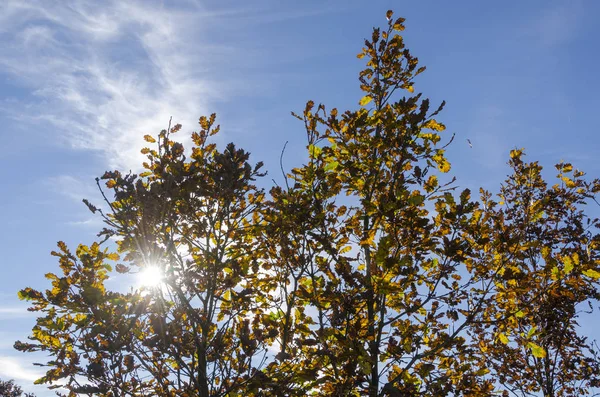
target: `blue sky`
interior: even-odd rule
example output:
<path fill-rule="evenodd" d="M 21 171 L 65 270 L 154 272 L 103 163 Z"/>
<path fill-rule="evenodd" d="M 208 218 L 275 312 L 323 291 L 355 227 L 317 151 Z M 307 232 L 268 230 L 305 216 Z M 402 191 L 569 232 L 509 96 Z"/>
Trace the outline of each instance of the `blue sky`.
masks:
<path fill-rule="evenodd" d="M 449 102 L 440 118 L 457 137 L 448 154 L 461 187 L 497 189 L 507 171 L 506 162 L 510 148 L 525 147 L 529 156 L 549 167 L 561 159 L 569 160 L 592 176 L 600 176 L 600 166 L 595 158 L 600 148 L 596 110 L 600 108 L 598 62 L 600 2 L 589 1 L 455 2 L 429 1 L 259 1 L 1 0 L 0 7 L 0 134 L 4 148 L 0 150 L 3 227 L 0 231 L 0 378 L 12 378 L 41 396 L 53 394 L 29 385 L 41 372 L 30 364 L 36 358 L 11 350 L 13 341 L 25 338 L 35 321 L 15 295 L 24 286 L 44 289 L 48 284 L 42 275 L 57 268 L 56 260 L 48 254 L 60 239 L 70 244 L 91 243 L 101 224 L 81 203 L 83 197 L 99 203 L 94 178 L 108 169 L 139 169 L 144 134 L 157 132 L 166 127 L 170 116 L 185 127 L 181 137 L 195 128 L 198 116 L 217 112 L 223 132 L 217 139 L 221 144 L 232 140 L 265 162 L 271 177 L 279 179 L 278 157 L 285 142 L 289 141 L 284 164 L 289 168 L 302 162 L 305 139 L 302 124 L 290 116 L 290 111 L 301 111 L 309 98 L 340 109 L 356 107 L 360 96 L 356 77 L 363 64 L 355 56 L 373 26 L 382 26 L 387 8 L 406 18 L 406 44 L 427 68 L 414 87 L 434 102 Z M 592 319 L 584 319 L 584 332 L 600 338 Z"/>

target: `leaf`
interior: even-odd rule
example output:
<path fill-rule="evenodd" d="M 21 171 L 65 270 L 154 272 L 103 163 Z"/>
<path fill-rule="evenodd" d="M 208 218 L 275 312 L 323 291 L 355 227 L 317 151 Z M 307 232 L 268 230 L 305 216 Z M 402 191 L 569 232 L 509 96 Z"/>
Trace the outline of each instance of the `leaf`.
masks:
<path fill-rule="evenodd" d="M 506 345 L 509 343 L 509 339 L 507 337 L 504 333 L 499 333 L 498 337 L 501 342 Z"/>
<path fill-rule="evenodd" d="M 331 161 L 325 164 L 324 170 L 327 172 L 328 171 L 332 171 L 338 168 L 339 164 L 337 161 Z"/>
<path fill-rule="evenodd" d="M 437 161 L 438 170 L 442 172 L 442 173 L 446 173 L 450 171 L 451 167 L 450 163 L 444 158 L 440 158 L 438 162 Z"/>
<path fill-rule="evenodd" d="M 558 280 L 560 277 L 560 271 L 557 266 L 554 266 L 551 270 L 551 279 L 554 281 Z"/>
<path fill-rule="evenodd" d="M 573 270 L 574 266 L 574 264 L 571 258 L 567 256 L 565 257 L 564 258 L 564 273 L 568 275 Z"/>
<path fill-rule="evenodd" d="M 583 274 L 591 278 L 596 279 L 600 279 L 600 272 L 597 271 L 592 269 L 590 269 L 585 271 L 584 270 Z"/>
<path fill-rule="evenodd" d="M 130 268 L 124 265 L 119 263 L 120 264 L 116 264 L 115 269 L 118 273 L 123 273 L 121 274 L 128 273 L 130 269 Z"/>
<path fill-rule="evenodd" d="M 322 152 L 322 148 L 318 146 L 311 144 L 310 144 L 308 148 L 310 157 L 313 158 L 317 158 Z"/>
<path fill-rule="evenodd" d="M 538 358 L 542 358 L 546 357 L 546 352 L 544 348 L 532 342 L 529 342 L 528 345 L 534 357 Z"/>
<path fill-rule="evenodd" d="M 423 125 L 423 128 L 425 128 L 440 132 L 445 130 L 446 128 L 444 124 L 440 123 L 433 119 L 429 120 Z"/>
<path fill-rule="evenodd" d="M 520 159 L 520 158 L 523 154 L 523 150 L 521 149 L 514 149 L 510 151 L 510 158 L 513 159 Z"/>
<path fill-rule="evenodd" d="M 372 97 L 367 95 L 368 96 L 364 96 L 359 102 L 359 105 L 364 106 L 365 106 L 371 102 L 372 101 Z"/>
<path fill-rule="evenodd" d="M 150 135 L 146 134 L 148 135 L 144 135 L 144 137 L 143 137 L 146 142 L 150 143 L 154 143 L 156 142 L 155 138 L 154 138 Z"/>

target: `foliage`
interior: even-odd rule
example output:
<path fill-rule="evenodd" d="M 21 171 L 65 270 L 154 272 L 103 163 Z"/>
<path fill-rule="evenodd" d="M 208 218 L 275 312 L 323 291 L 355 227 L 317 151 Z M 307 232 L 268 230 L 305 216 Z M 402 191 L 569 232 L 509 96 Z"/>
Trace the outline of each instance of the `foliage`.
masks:
<path fill-rule="evenodd" d="M 429 101 L 414 92 L 414 78 L 425 70 L 405 47 L 402 35 L 404 19 L 393 19 L 390 10 L 386 29 L 376 29 L 357 58 L 368 61 L 358 80 L 364 93 L 357 109 L 341 112 L 310 101 L 297 117 L 306 125 L 308 162 L 287 174 L 283 186 L 275 185 L 268 194 L 255 185 L 263 164 L 250 165 L 248 153 L 230 144 L 221 152 L 209 138 L 219 131 L 214 115 L 200 118 L 200 131 L 192 134 L 193 146 L 187 151 L 171 138 L 180 125 L 144 139 L 154 147 L 142 149 L 148 160 L 141 175 L 106 172 L 102 178 L 113 197 L 103 194 L 108 212 L 84 201 L 92 212 L 99 212 L 107 225 L 99 234 L 103 241 L 71 251 L 63 242 L 56 253 L 63 274 L 46 274 L 53 288 L 42 293 L 26 287 L 19 294 L 41 312 L 29 343 L 16 342 L 17 350 L 47 352 L 53 356 L 47 374 L 37 382 L 65 384 L 70 397 L 80 393 L 104 396 L 293 396 L 316 395 L 348 396 L 489 395 L 507 390 L 548 395 L 578 395 L 597 382 L 598 359 L 586 340 L 577 334 L 577 305 L 597 300 L 600 271 L 598 220 L 587 217 L 582 208 L 600 191 L 600 181 L 588 181 L 569 164 L 559 164 L 559 184 L 548 188 L 537 163 L 524 163 L 522 150 L 510 153 L 513 173 L 500 190 L 500 203 L 484 190 L 475 201 L 468 189 L 457 193 L 444 152 L 453 137 L 444 137 L 445 126 L 436 119 L 444 104 L 432 110 Z M 121 292 L 107 290 L 104 282 L 118 273 L 130 274 L 155 265 L 164 275 L 161 286 Z M 118 255 L 102 247 L 108 239 L 116 241 Z"/>
<path fill-rule="evenodd" d="M 22 396 L 27 397 L 35 397 L 35 395 L 31 393 L 23 393 L 21 387 L 15 384 L 13 380 L 5 381 L 0 380 L 0 397 L 18 397 Z"/>
<path fill-rule="evenodd" d="M 489 305 L 483 315 L 483 321 L 492 322 L 508 311 L 516 313 L 508 321 L 497 322 L 489 333 L 478 326 L 473 329 L 472 336 L 480 341 L 481 350 L 499 382 L 516 394 L 525 395 L 540 391 L 544 396 L 575 396 L 588 395 L 594 387 L 600 386 L 600 362 L 597 349 L 577 332 L 577 320 L 584 304 L 592 310 L 590 299 L 599 300 L 597 264 L 600 237 L 596 232 L 599 220 L 588 218 L 580 207 L 598 188 L 598 180 L 591 183 L 585 181 L 583 172 L 576 170 L 568 163 L 556 164 L 558 183 L 549 187 L 541 175 L 542 168 L 537 162 L 525 163 L 521 150 L 512 150 L 510 162 L 513 172 L 502 187 L 500 195 L 501 204 L 486 201 L 493 215 L 489 219 L 490 241 L 497 242 L 489 247 L 485 261 L 500 260 L 507 264 L 499 272 L 502 279 L 496 286 L 496 305 Z"/>

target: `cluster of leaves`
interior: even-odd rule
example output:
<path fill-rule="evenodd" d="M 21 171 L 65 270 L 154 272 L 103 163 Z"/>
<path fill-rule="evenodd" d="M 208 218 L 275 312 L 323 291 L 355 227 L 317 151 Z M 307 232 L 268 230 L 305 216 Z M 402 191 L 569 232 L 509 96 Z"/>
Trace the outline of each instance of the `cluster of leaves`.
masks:
<path fill-rule="evenodd" d="M 22 388 L 15 384 L 13 380 L 5 381 L 0 380 L 0 397 L 22 397 L 20 396 L 29 397 L 35 397 L 35 395 L 31 393 L 23 393 Z"/>
<path fill-rule="evenodd" d="M 590 343 L 576 332 L 580 306 L 599 299 L 600 258 L 598 220 L 589 218 L 582 209 L 600 190 L 600 180 L 589 181 L 569 164 L 558 164 L 558 183 L 548 188 L 537 163 L 524 163 L 522 150 L 510 153 L 512 173 L 501 188 L 498 203 L 484 190 L 476 201 L 469 190 L 456 192 L 444 150 L 453 138 L 444 138 L 445 126 L 435 119 L 444 104 L 432 110 L 429 101 L 414 93 L 414 78 L 425 70 L 405 47 L 401 34 L 404 19 L 394 19 L 390 10 L 386 29 L 375 29 L 358 57 L 368 61 L 359 78 L 364 95 L 358 109 L 341 112 L 310 101 L 297 117 L 306 125 L 308 162 L 287 174 L 284 186 L 274 186 L 268 194 L 254 185 L 263 164 L 250 165 L 248 153 L 230 144 L 222 152 L 208 139 L 219 131 L 214 115 L 200 118 L 200 131 L 192 134 L 193 146 L 187 151 L 171 138 L 180 125 L 144 138 L 155 147 L 143 149 L 148 159 L 141 175 L 108 172 L 101 178 L 112 193 L 111 199 L 101 190 L 109 210 L 102 210 L 86 201 L 91 211 L 99 212 L 108 226 L 100 232 L 103 242 L 77 248 L 75 254 L 59 242 L 60 275 L 48 274 L 54 288 L 43 293 L 26 287 L 19 296 L 32 302 L 32 310 L 43 313 L 33 330 L 32 343 L 15 343 L 21 351 L 47 351 L 52 357 L 47 374 L 37 382 L 66 386 L 69 397 L 80 393 L 104 396 L 306 396 L 399 396 L 492 395 L 501 391 L 528 394 L 540 392 L 547 396 L 581 395 L 598 384 L 599 359 Z M 120 293 L 105 288 L 114 261 L 116 273 L 133 273 L 150 266 L 159 267 L 164 276 L 162 286 Z M 118 255 L 100 247 L 109 238 L 117 242 Z"/>

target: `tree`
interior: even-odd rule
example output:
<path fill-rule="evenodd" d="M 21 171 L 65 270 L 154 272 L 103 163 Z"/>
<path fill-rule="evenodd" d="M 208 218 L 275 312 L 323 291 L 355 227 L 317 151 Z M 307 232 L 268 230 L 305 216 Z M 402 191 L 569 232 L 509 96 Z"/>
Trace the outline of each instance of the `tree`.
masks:
<path fill-rule="evenodd" d="M 208 139 L 219 131 L 214 115 L 200 118 L 200 132 L 192 134 L 193 147 L 188 151 L 171 139 L 179 125 L 144 139 L 155 147 L 143 149 L 148 158 L 140 175 L 106 172 L 102 178 L 111 197 L 96 179 L 108 210 L 84 201 L 90 210 L 102 216 L 107 226 L 99 234 L 103 241 L 71 251 L 63 242 L 55 253 L 63 274 L 47 274 L 53 289 L 42 292 L 27 288 L 19 293 L 42 314 L 32 332 L 33 343 L 15 343 L 21 351 L 44 350 L 53 356 L 47 373 L 38 383 L 64 382 L 70 397 L 80 393 L 107 396 L 282 396 L 326 395 L 345 396 L 491 395 L 502 390 L 547 391 L 542 384 L 547 374 L 563 385 L 575 380 L 593 385 L 598 358 L 586 353 L 583 338 L 566 345 L 557 335 L 577 335 L 575 312 L 569 306 L 597 299 L 600 270 L 598 220 L 588 218 L 581 208 L 600 191 L 600 181 L 585 182 L 581 173 L 561 164 L 562 187 L 547 189 L 536 164 L 523 163 L 521 150 L 510 154 L 514 173 L 500 191 L 502 202 L 494 202 L 490 192 L 481 191 L 480 200 L 472 200 L 470 190 L 457 191 L 444 150 L 453 137 L 442 142 L 445 126 L 435 119 L 445 104 L 431 110 L 429 101 L 414 93 L 414 78 L 425 70 L 409 52 L 399 34 L 405 26 L 388 11 L 386 29 L 376 29 L 357 58 L 368 61 L 358 80 L 364 93 L 358 109 L 341 112 L 309 101 L 299 118 L 305 125 L 308 139 L 308 163 L 289 172 L 282 186 L 275 185 L 268 194 L 254 185 L 263 164 L 250 165 L 248 153 L 230 144 L 222 152 Z M 162 285 L 124 293 L 106 290 L 105 280 L 120 273 L 132 273 L 156 266 L 163 275 Z M 587 366 L 568 379 L 549 372 L 536 377 L 537 386 L 522 383 L 521 375 L 503 373 L 509 362 L 533 362 L 532 371 L 539 375 L 546 359 L 566 374 L 577 360 L 587 360 Z M 558 361 L 548 354 L 553 350 L 570 352 Z M 118 253 L 112 253 L 102 245 L 115 239 Z M 563 394 L 546 395 L 573 395 L 577 389 L 563 386 Z M 556 321 L 550 321 L 545 311 L 554 311 Z M 558 307 L 553 299 L 566 303 Z"/>
<path fill-rule="evenodd" d="M 0 397 L 18 397 L 22 396 L 27 397 L 35 397 L 35 395 L 31 393 L 27 393 L 23 394 L 22 388 L 15 384 L 13 380 L 5 381 L 0 380 Z"/>
<path fill-rule="evenodd" d="M 502 281 L 496 285 L 495 305 L 487 306 L 484 319 L 488 321 L 497 318 L 507 311 L 515 311 L 515 316 L 504 322 L 498 322 L 487 332 L 478 327 L 473 328 L 473 337 L 479 339 L 481 351 L 498 381 L 515 395 L 572 396 L 588 395 L 594 387 L 600 387 L 600 362 L 597 349 L 584 337 L 578 334 L 577 319 L 584 303 L 592 311 L 591 300 L 599 300 L 597 263 L 598 259 L 598 220 L 589 218 L 580 207 L 597 189 L 598 181 L 586 182 L 583 171 L 575 170 L 570 162 L 557 164 L 557 183 L 549 187 L 542 177 L 542 168 L 537 162 L 525 163 L 522 150 L 512 150 L 510 163 L 513 171 L 500 190 L 501 206 L 493 202 L 487 202 L 492 214 L 489 231 L 495 231 L 490 239 L 503 244 L 490 247 L 487 260 L 494 256 L 504 257 L 510 252 L 510 264 L 501 269 Z"/>

